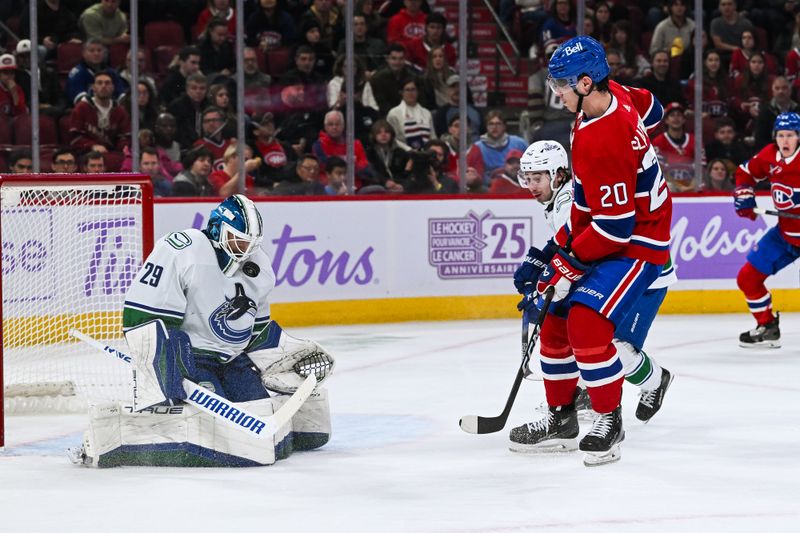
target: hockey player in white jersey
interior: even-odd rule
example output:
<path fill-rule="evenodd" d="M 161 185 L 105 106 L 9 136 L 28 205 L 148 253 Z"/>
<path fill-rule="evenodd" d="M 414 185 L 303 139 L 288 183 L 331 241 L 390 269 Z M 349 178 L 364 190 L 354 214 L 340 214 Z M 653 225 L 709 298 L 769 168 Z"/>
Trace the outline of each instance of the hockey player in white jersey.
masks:
<path fill-rule="evenodd" d="M 615 332 L 614 343 L 622 360 L 627 381 L 641 388 L 640 400 L 636 412 L 637 419 L 648 422 L 660 409 L 664 396 L 672 380 L 672 374 L 660 366 L 642 350 L 647 333 L 666 293 L 667 287 L 677 281 L 672 265 L 668 262 L 660 276 L 650 287 Z M 527 148 L 520 161 L 519 181 L 521 186 L 528 189 L 534 198 L 544 206 L 544 213 L 551 236 L 569 220 L 573 199 L 568 156 L 562 145 L 555 140 L 536 141 Z M 514 274 L 514 283 L 519 293 L 525 295 L 518 307 L 532 317 L 537 316 L 534 286 L 543 267 L 549 262 L 555 247 L 551 239 L 542 251 L 532 246 L 525 260 Z M 537 442 L 531 423 L 512 429 L 510 450 L 523 452 L 558 451 L 570 449 L 567 444 L 548 442 Z M 585 412 L 591 409 L 591 404 L 585 390 L 580 381 L 575 393 L 575 409 Z M 577 437 L 577 426 L 573 430 Z"/>
<path fill-rule="evenodd" d="M 304 379 L 303 372 L 314 371 L 320 381 L 329 373 L 334 360 L 317 343 L 290 337 L 270 316 L 269 296 L 276 283 L 271 261 L 261 246 L 263 223 L 255 204 L 243 195 L 232 195 L 212 211 L 205 230 L 189 229 L 167 235 L 158 241 L 129 288 L 123 310 L 123 328 L 135 368 L 132 404 L 93 407 L 91 424 L 80 459 L 85 464 L 103 467 L 129 464 L 163 466 L 244 466 L 270 464 L 294 451 L 316 448 L 326 443 L 331 433 L 326 389 L 317 389 L 285 428 L 276 433 L 272 442 L 257 440 L 227 428 L 216 419 L 182 402 L 187 396 L 182 383 L 185 378 L 232 402 L 241 404 L 254 414 L 270 416 Z"/>

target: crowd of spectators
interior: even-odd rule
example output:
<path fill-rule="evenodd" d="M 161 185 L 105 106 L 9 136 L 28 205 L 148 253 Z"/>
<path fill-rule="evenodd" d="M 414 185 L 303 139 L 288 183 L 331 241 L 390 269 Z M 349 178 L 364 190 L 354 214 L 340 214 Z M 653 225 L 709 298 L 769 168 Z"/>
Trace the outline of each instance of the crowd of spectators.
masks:
<path fill-rule="evenodd" d="M 141 44 L 138 57 L 139 169 L 151 177 L 157 195 L 226 195 L 238 184 L 238 150 L 245 149 L 247 191 L 252 194 L 346 194 L 346 107 L 344 79 L 344 2 L 335 0 L 246 0 L 244 14 L 235 13 L 233 0 L 139 0 Z M 545 63 L 560 42 L 578 33 L 574 0 L 495 0 L 494 6 L 523 50 L 530 50 L 529 103 L 514 131 L 520 110 L 481 109 L 468 102 L 468 123 L 460 124 L 456 49 L 447 29 L 453 23 L 433 0 L 358 0 L 352 23 L 356 60 L 354 92 L 355 184 L 357 193 L 457 193 L 461 174 L 468 193 L 523 193 L 514 178 L 527 143 L 548 137 L 568 146 L 573 117 L 548 90 Z M 705 172 L 698 177 L 694 170 L 694 23 L 689 0 L 588 1 L 582 28 L 606 45 L 612 80 L 650 89 L 665 107 L 664 122 L 652 135 L 671 188 L 676 192 L 730 190 L 735 168 L 771 140 L 771 123 L 779 112 L 797 109 L 800 62 L 800 2 L 704 1 L 702 122 Z M 43 171 L 66 172 L 126 171 L 134 167 L 131 151 L 131 64 L 128 1 L 110 0 L 38 0 L 40 112 L 54 129 L 42 148 Z M 10 0 L 0 8 L 0 21 L 17 20 L 19 42 L 4 33 L 0 42 L 0 130 L 30 114 L 30 45 L 26 1 Z M 239 15 L 244 19 L 245 116 L 236 116 L 235 50 L 233 37 Z M 24 142 L 4 142 L 0 131 L 0 171 L 29 172 L 31 155 Z M 146 40 L 147 29 L 158 22 L 173 21 L 172 34 L 167 45 Z M 468 128 L 467 169 L 458 171 L 460 127 Z M 238 120 L 245 121 L 245 143 L 236 139 Z M 63 63 L 68 48 L 80 50 L 72 63 Z"/>

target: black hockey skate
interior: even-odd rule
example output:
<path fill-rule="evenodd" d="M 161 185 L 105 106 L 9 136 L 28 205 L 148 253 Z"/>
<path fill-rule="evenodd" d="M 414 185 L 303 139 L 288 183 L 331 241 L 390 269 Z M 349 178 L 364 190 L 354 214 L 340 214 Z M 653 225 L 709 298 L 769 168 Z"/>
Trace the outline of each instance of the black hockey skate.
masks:
<path fill-rule="evenodd" d="M 621 458 L 620 449 L 620 444 L 624 439 L 625 435 L 622 425 L 621 408 L 619 405 L 613 412 L 604 414 L 599 414 L 592 428 L 580 442 L 579 446 L 580 450 L 587 452 L 584 458 L 584 465 L 589 466 L 596 466 L 617 461 Z"/>
<path fill-rule="evenodd" d="M 579 433 L 579 427 L 577 415 L 574 404 L 549 408 L 544 418 L 512 429 L 509 437 L 511 442 L 509 448 L 512 451 L 524 453 L 547 453 L 573 451 L 577 448 L 576 438 Z"/>
<path fill-rule="evenodd" d="M 764 325 L 759 325 L 755 328 L 742 333 L 739 338 L 739 346 L 747 348 L 777 348 L 781 347 L 779 323 L 780 314 L 778 313 L 774 320 Z"/>
<path fill-rule="evenodd" d="M 642 391 L 640 396 L 638 405 L 635 414 L 636 418 L 646 423 L 660 410 L 664 397 L 674 377 L 668 370 L 662 367 L 662 374 L 659 386 L 655 389 L 650 391 Z"/>

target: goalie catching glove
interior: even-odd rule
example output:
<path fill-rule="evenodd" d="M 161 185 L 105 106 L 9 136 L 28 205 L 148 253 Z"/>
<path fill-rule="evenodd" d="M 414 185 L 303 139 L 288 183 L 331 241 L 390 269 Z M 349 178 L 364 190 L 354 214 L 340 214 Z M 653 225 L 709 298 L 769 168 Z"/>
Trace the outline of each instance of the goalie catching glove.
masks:
<path fill-rule="evenodd" d="M 333 370 L 334 358 L 315 341 L 295 338 L 285 333 L 277 322 L 271 320 L 265 329 L 252 341 L 246 352 L 261 373 L 262 381 L 267 389 L 285 394 L 292 394 L 302 383 L 309 374 L 314 373 L 318 383 L 322 383 Z"/>

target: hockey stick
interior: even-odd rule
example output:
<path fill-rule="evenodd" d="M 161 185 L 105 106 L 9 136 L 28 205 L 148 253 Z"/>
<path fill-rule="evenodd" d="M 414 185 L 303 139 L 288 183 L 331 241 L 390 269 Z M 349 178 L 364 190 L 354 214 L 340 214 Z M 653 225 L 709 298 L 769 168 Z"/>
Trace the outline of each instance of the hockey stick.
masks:
<path fill-rule="evenodd" d="M 769 215 L 786 218 L 796 219 L 800 219 L 800 214 L 786 213 L 778 211 L 759 208 L 754 208 L 753 211 L 754 213 L 762 215 Z"/>
<path fill-rule="evenodd" d="M 483 417 L 475 415 L 466 415 L 460 419 L 459 424 L 463 431 L 473 434 L 481 434 L 492 433 L 502 430 L 508 419 L 529 362 L 531 353 L 538 339 L 541 327 L 547 313 L 554 294 L 554 287 L 547 288 L 543 305 L 526 346 L 521 363 L 505 406 L 501 414 L 495 417 Z"/>
<path fill-rule="evenodd" d="M 182 383 L 187 396 L 185 401 L 205 413 L 221 420 L 231 426 L 248 433 L 255 438 L 266 439 L 270 438 L 284 425 L 289 422 L 313 391 L 317 382 L 315 374 L 311 372 L 295 392 L 274 414 L 264 418 L 246 411 L 238 404 L 232 403 L 211 391 L 200 386 L 186 379 Z M 131 357 L 73 328 L 69 334 L 98 350 L 114 357 L 123 362 L 132 364 Z"/>

